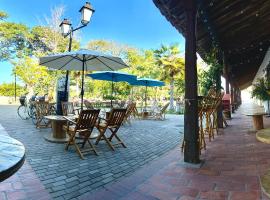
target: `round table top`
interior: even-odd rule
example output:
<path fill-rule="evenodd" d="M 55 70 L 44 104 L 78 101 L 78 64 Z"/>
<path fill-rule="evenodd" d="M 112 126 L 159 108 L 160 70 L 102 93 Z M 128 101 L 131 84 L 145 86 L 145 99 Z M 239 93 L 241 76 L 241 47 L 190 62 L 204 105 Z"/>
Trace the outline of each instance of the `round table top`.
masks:
<path fill-rule="evenodd" d="M 8 136 L 1 135 L 0 140 L 0 182 L 6 179 L 15 173 L 23 165 L 25 158 L 25 149 L 23 144 L 17 140 L 14 139 Z"/>
<path fill-rule="evenodd" d="M 254 116 L 267 115 L 267 113 L 263 112 L 260 112 L 256 113 L 249 113 L 245 115 L 247 116 Z"/>
<path fill-rule="evenodd" d="M 59 115 L 47 115 L 49 116 L 45 116 L 43 117 L 49 120 L 58 121 L 66 121 L 66 120 L 63 116 Z"/>

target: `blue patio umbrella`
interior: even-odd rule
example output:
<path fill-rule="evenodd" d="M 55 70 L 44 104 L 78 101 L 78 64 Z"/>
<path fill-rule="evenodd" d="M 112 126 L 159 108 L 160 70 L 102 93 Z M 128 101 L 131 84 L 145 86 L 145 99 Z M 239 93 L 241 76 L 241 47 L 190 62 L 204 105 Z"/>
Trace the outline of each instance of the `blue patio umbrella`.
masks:
<path fill-rule="evenodd" d="M 144 86 L 146 87 L 145 94 L 145 108 L 144 108 L 146 111 L 147 99 L 147 87 L 160 87 L 165 85 L 166 84 L 162 81 L 157 80 L 148 78 L 139 78 L 135 81 L 129 81 L 130 85 L 137 86 Z"/>
<path fill-rule="evenodd" d="M 133 82 L 137 81 L 137 77 L 134 75 L 128 74 L 128 73 L 112 71 L 99 71 L 101 72 L 96 72 L 91 74 L 87 74 L 87 76 L 91 77 L 92 79 L 101 80 L 111 81 L 112 83 L 111 97 L 113 94 L 114 86 L 114 82 Z M 112 106 L 112 98 L 111 100 L 111 108 Z"/>

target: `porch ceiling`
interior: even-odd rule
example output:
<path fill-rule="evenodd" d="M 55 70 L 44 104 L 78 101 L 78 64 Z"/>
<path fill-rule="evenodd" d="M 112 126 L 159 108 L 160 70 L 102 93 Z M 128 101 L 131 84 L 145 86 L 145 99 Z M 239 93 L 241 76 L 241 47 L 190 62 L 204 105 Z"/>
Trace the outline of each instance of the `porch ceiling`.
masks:
<path fill-rule="evenodd" d="M 224 53 L 228 64 L 229 77 L 233 83 L 242 89 L 250 85 L 252 82 L 261 64 L 270 44 L 270 1 L 268 0 L 212 0 L 198 0 L 197 39 L 197 51 L 203 59 L 206 53 L 212 48 L 213 44 L 216 44 L 220 50 Z M 167 19 L 184 37 L 186 34 L 185 25 L 187 21 L 185 14 L 185 0 L 153 0 L 153 1 Z M 221 55 L 220 57 L 220 62 L 222 62 Z"/>

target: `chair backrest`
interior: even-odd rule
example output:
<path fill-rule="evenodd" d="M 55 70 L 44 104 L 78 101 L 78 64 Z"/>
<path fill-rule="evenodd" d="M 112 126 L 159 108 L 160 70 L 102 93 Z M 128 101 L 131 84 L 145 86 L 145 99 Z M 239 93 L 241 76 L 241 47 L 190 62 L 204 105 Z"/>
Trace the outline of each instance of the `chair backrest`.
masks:
<path fill-rule="evenodd" d="M 80 113 L 78 120 L 76 124 L 76 130 L 85 130 L 83 129 L 91 130 L 93 129 L 96 123 L 100 110 L 98 109 L 88 109 L 86 110 L 82 110 Z"/>
<path fill-rule="evenodd" d="M 120 108 L 124 108 L 126 104 L 126 101 L 121 101 L 118 103 L 119 107 Z"/>
<path fill-rule="evenodd" d="M 61 102 L 62 107 L 63 115 L 66 116 L 70 114 L 75 114 L 75 112 L 74 107 L 72 102 Z"/>
<path fill-rule="evenodd" d="M 50 106 L 48 102 L 37 102 L 35 103 L 36 109 L 36 113 L 38 117 L 40 117 L 45 116 L 50 114 L 49 111 Z"/>
<path fill-rule="evenodd" d="M 122 124 L 127 111 L 127 109 L 119 108 L 116 108 L 112 109 L 112 111 L 108 120 L 108 126 L 121 126 Z"/>
<path fill-rule="evenodd" d="M 165 112 L 168 107 L 170 103 L 168 103 L 164 105 L 165 106 L 161 108 L 160 112 L 163 113 Z"/>
<path fill-rule="evenodd" d="M 94 107 L 92 103 L 87 100 L 84 100 L 84 105 L 85 105 L 87 109 L 94 109 Z"/>
<path fill-rule="evenodd" d="M 134 110 L 136 106 L 136 103 L 130 103 L 128 104 L 126 109 L 127 109 L 125 118 L 127 118 L 131 115 Z"/>

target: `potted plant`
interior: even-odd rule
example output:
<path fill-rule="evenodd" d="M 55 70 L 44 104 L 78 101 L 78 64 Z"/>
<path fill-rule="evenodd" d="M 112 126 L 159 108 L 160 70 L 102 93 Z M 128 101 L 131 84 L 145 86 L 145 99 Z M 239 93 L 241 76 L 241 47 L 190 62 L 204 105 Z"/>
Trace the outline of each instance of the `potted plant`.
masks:
<path fill-rule="evenodd" d="M 268 91 L 267 82 L 264 78 L 259 78 L 255 84 L 253 84 L 253 85 L 251 93 L 252 98 L 255 98 L 260 100 L 263 101 L 264 107 L 266 113 L 269 113 L 269 104 L 270 96 Z"/>

